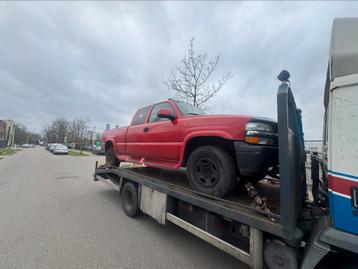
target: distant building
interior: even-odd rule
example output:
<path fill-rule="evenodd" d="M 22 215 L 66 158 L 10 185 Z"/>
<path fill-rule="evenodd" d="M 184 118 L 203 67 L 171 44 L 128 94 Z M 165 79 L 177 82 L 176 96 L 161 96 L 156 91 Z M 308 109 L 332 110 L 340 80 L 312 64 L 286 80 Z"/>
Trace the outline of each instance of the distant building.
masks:
<path fill-rule="evenodd" d="M 3 147 L 7 147 L 12 146 L 14 137 L 15 127 L 14 122 L 11 120 L 0 120 L 0 148 Z"/>

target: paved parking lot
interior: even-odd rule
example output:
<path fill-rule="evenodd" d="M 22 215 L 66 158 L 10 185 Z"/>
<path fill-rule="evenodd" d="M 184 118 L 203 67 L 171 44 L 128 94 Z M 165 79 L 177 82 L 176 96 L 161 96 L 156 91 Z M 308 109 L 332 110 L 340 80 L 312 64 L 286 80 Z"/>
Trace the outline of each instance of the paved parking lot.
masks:
<path fill-rule="evenodd" d="M 248 268 L 237 260 L 173 225 L 163 226 L 146 216 L 142 216 L 136 219 L 130 219 L 123 214 L 118 194 L 100 182 L 93 182 L 92 177 L 95 161 L 102 160 L 104 156 L 77 157 L 53 155 L 41 147 L 25 149 L 0 161 L 0 268 L 237 268 Z"/>

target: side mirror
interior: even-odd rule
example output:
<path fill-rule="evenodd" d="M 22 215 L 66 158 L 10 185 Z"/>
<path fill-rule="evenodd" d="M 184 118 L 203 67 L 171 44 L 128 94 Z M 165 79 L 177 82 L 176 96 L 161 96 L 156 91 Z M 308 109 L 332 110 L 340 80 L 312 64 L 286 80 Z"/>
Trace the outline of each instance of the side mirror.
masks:
<path fill-rule="evenodd" d="M 176 117 L 172 112 L 171 110 L 167 109 L 160 109 L 157 114 L 159 118 L 166 118 L 170 120 L 174 120 Z"/>

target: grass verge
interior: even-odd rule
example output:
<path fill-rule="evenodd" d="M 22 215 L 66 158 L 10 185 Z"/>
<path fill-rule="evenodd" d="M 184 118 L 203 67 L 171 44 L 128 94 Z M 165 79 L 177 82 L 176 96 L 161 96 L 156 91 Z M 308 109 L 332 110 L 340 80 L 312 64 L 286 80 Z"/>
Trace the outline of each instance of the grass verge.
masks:
<path fill-rule="evenodd" d="M 19 151 L 19 149 L 6 148 L 2 148 L 1 150 L 0 148 L 0 156 L 9 155 L 11 155 Z"/>
<path fill-rule="evenodd" d="M 81 155 L 81 151 L 77 150 L 72 150 L 71 148 L 68 152 L 68 155 L 73 156 L 77 156 L 75 157 L 80 156 L 89 156 L 89 154 L 84 151 L 83 150 Z"/>

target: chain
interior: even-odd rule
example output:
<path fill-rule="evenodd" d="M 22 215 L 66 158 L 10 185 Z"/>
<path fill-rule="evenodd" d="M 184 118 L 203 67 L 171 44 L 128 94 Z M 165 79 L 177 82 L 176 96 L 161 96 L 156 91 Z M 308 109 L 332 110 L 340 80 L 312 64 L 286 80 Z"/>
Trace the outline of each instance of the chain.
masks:
<path fill-rule="evenodd" d="M 258 192 L 256 188 L 249 182 L 243 185 L 245 186 L 245 187 L 250 198 L 251 198 L 254 200 L 252 205 L 268 213 L 271 213 L 271 209 L 270 211 L 268 204 L 268 201 L 266 197 L 260 197 Z M 275 219 L 269 216 L 270 220 L 275 221 Z"/>

